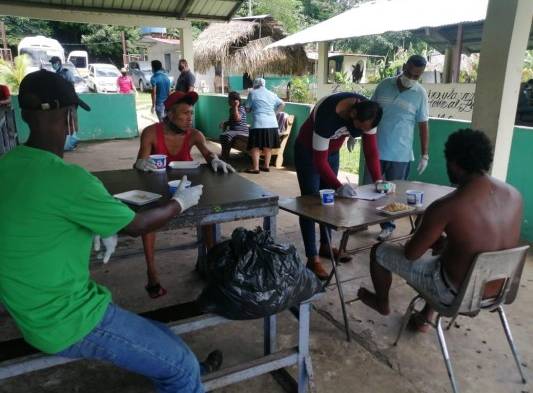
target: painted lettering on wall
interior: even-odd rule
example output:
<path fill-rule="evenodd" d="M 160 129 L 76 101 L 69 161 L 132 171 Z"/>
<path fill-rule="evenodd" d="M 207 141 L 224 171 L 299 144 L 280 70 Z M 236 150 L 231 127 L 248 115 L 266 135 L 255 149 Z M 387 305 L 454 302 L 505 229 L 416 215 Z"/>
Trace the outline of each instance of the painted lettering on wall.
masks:
<path fill-rule="evenodd" d="M 427 92 L 430 116 L 433 117 L 450 119 L 471 120 L 474 103 L 475 84 L 424 84 Z"/>

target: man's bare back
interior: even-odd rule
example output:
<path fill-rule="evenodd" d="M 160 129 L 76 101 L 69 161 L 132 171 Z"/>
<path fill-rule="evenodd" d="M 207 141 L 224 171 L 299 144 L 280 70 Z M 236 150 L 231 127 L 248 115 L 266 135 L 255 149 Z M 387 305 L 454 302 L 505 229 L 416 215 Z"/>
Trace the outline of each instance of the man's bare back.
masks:
<path fill-rule="evenodd" d="M 449 195 L 436 202 L 431 212 L 439 217 L 446 217 L 446 223 L 444 228 L 447 238 L 446 244 L 442 252 L 443 269 L 454 285 L 459 288 L 467 273 L 476 254 L 481 252 L 494 251 L 510 248 L 517 246 L 519 241 L 522 212 L 522 198 L 518 191 L 511 186 L 487 175 L 483 175 L 475 178 Z"/>

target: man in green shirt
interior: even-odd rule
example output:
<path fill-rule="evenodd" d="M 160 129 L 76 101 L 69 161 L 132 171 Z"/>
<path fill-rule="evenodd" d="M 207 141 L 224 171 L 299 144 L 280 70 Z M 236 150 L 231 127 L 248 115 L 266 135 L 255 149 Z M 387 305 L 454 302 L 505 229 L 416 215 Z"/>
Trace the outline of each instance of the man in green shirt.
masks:
<path fill-rule="evenodd" d="M 110 292 L 90 279 L 89 260 L 92 236 L 96 233 L 106 237 L 119 232 L 133 236 L 152 231 L 162 226 L 174 216 L 197 204 L 202 192 L 202 186 L 178 189 L 171 200 L 161 206 L 137 214 L 111 196 L 100 181 L 81 167 L 63 161 L 63 148 L 69 124 L 73 120 L 78 105 L 87 110 L 91 110 L 76 94 L 72 85 L 54 73 L 43 70 L 26 75 L 20 86 L 19 101 L 23 119 L 30 127 L 30 136 L 25 146 L 19 146 L 0 158 L 0 253 L 0 301 L 11 315 L 28 343 L 42 351 L 68 357 L 79 357 L 106 360 L 131 371 L 145 375 L 153 381 L 158 392 L 203 392 L 198 361 L 186 345 L 164 325 L 143 318 L 112 304 Z M 216 350 L 204 365 L 207 372 L 220 367 L 221 354 Z"/>

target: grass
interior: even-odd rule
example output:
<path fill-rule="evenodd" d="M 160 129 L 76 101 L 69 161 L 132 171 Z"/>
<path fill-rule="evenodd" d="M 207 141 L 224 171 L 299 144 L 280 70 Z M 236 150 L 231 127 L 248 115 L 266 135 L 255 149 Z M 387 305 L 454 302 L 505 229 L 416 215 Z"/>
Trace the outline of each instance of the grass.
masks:
<path fill-rule="evenodd" d="M 346 172 L 355 174 L 359 174 L 359 165 L 361 146 L 361 141 L 358 137 L 354 150 L 350 153 L 347 148 L 345 143 L 340 151 L 340 170 Z"/>

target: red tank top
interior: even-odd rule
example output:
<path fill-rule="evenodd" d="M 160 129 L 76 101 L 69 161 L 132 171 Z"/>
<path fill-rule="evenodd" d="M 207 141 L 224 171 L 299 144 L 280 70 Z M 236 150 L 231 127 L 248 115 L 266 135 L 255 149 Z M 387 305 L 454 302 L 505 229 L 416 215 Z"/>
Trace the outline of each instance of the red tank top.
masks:
<path fill-rule="evenodd" d="M 191 147 L 189 142 L 191 133 L 190 129 L 185 130 L 184 138 L 183 143 L 180 150 L 174 155 L 170 154 L 165 143 L 164 136 L 164 124 L 160 122 L 156 124 L 156 145 L 155 149 L 152 149 L 152 154 L 162 154 L 167 155 L 167 163 L 174 161 L 193 161 L 190 151 Z"/>

